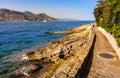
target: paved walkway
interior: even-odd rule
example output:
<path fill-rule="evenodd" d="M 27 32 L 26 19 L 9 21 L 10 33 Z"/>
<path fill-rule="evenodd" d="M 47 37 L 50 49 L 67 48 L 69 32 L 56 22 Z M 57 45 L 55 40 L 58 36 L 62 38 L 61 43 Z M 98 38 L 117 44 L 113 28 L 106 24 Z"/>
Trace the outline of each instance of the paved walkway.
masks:
<path fill-rule="evenodd" d="M 98 30 L 95 26 L 94 29 L 96 36 L 95 45 L 93 49 L 94 49 L 93 53 L 93 57 L 91 66 L 89 70 L 90 70 L 88 75 L 87 78 L 119 78 L 120 76 L 120 60 L 119 60 L 117 55 L 113 48 L 105 36 L 99 31 Z"/>

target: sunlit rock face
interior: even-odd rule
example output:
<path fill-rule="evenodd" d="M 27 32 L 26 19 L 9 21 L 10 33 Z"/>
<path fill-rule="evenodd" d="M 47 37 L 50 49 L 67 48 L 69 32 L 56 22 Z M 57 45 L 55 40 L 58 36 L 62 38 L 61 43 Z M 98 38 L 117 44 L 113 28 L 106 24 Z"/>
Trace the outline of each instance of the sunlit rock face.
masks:
<path fill-rule="evenodd" d="M 28 77 L 33 78 L 37 76 L 38 77 L 44 78 L 46 77 L 55 78 L 64 77 L 62 78 L 71 77 L 75 77 L 75 76 L 79 70 L 79 69 L 82 65 L 84 61 L 84 60 L 88 54 L 91 46 L 92 46 L 93 41 L 95 36 L 94 32 L 91 30 L 92 26 L 91 25 L 87 25 L 80 28 L 78 27 L 68 30 L 61 32 L 64 34 L 70 34 L 64 38 L 61 39 L 50 43 L 48 46 L 38 49 L 34 51 L 28 52 L 25 54 L 23 54 L 21 61 L 24 61 L 28 63 L 29 64 L 27 64 L 17 71 L 17 75 L 15 75 L 13 76 L 20 77 Z M 59 31 L 58 33 L 60 33 Z"/>

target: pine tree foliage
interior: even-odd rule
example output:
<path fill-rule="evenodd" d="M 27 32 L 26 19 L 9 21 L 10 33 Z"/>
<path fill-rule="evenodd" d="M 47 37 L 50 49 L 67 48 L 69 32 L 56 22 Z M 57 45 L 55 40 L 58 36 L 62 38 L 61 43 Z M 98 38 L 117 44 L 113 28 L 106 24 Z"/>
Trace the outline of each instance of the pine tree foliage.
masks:
<path fill-rule="evenodd" d="M 98 0 L 98 2 L 97 6 L 94 10 L 94 15 L 98 26 L 100 26 L 104 28 L 109 32 L 114 35 L 118 43 L 119 46 L 120 44 L 120 0 Z"/>

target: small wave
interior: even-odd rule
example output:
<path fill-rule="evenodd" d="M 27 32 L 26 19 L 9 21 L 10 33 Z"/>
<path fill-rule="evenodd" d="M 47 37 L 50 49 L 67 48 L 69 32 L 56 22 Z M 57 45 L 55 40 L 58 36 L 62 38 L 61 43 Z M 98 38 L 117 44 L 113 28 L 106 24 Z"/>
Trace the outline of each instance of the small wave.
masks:
<path fill-rule="evenodd" d="M 24 30 L 22 31 L 16 31 L 13 33 L 22 33 L 20 32 L 24 33 L 25 32 L 29 32 L 31 30 Z"/>
<path fill-rule="evenodd" d="M 20 72 L 26 76 L 30 76 L 27 72 L 23 71 L 27 68 L 25 67 L 23 67 Z"/>
<path fill-rule="evenodd" d="M 34 42 L 30 40 L 23 42 L 27 44 L 28 43 Z"/>
<path fill-rule="evenodd" d="M 4 34 L 4 32 L 0 32 L 0 34 Z"/>

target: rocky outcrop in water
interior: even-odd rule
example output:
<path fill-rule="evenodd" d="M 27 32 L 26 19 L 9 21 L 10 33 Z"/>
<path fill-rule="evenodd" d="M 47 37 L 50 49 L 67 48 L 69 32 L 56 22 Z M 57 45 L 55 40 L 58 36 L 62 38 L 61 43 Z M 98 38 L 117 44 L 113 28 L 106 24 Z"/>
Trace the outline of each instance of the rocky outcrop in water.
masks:
<path fill-rule="evenodd" d="M 40 14 L 35 14 L 27 11 L 25 12 L 20 12 L 12 10 L 4 9 L 0 9 L 0 21 L 44 21 L 44 20 L 48 21 L 52 21 L 57 20 L 55 18 L 51 17 L 44 13 Z"/>

